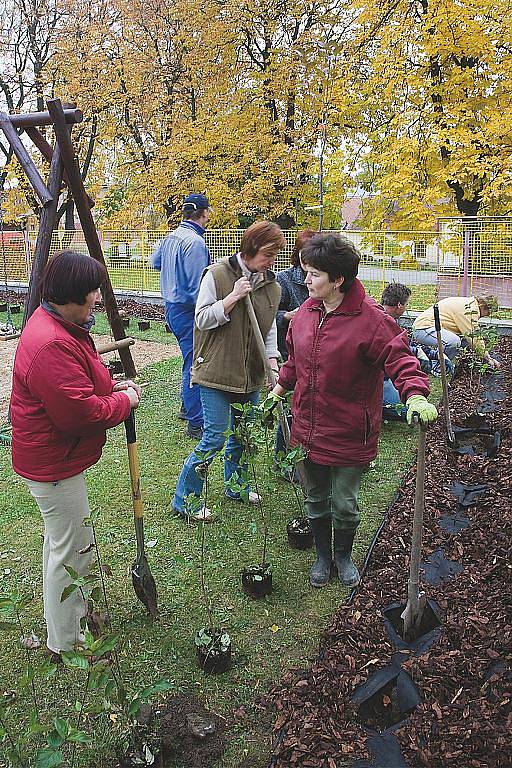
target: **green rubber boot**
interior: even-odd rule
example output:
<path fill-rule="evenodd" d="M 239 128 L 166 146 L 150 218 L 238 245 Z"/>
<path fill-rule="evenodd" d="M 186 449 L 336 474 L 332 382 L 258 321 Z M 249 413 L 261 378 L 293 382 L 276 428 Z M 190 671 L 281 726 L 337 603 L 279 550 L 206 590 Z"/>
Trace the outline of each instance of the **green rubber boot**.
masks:
<path fill-rule="evenodd" d="M 334 529 L 334 549 L 335 563 L 338 573 L 338 577 L 341 583 L 345 586 L 353 587 L 359 585 L 360 577 L 358 570 L 354 564 L 351 557 L 353 543 L 355 536 L 355 531 L 351 532 L 341 531 Z"/>
<path fill-rule="evenodd" d="M 328 584 L 330 576 L 332 563 L 332 524 L 330 515 L 319 518 L 309 518 L 309 522 L 314 535 L 317 558 L 310 571 L 309 579 L 310 585 L 316 588 L 320 588 L 324 587 Z"/>

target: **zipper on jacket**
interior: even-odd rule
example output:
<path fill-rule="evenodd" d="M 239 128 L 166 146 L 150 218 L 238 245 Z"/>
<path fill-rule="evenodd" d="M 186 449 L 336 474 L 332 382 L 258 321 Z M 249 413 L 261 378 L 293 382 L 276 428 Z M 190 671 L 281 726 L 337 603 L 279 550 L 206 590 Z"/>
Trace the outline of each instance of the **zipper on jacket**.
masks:
<path fill-rule="evenodd" d="M 368 441 L 371 431 L 371 423 L 368 412 L 365 408 L 364 415 L 365 422 L 364 433 L 364 443 L 362 444 L 366 445 Z"/>
<path fill-rule="evenodd" d="M 310 446 L 314 431 L 315 421 L 314 399 L 313 394 L 316 389 L 316 366 L 313 362 L 316 360 L 319 336 L 319 332 L 328 314 L 324 313 L 317 327 L 313 344 L 313 352 L 311 358 L 311 372 L 310 381 L 312 393 L 311 400 L 311 407 L 310 411 L 311 415 L 310 419 L 311 423 L 308 439 L 308 446 Z"/>

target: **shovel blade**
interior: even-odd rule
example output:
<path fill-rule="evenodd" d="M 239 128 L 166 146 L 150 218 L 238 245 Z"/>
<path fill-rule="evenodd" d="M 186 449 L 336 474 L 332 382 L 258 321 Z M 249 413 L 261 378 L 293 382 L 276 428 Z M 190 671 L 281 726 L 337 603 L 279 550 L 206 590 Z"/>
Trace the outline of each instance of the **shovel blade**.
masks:
<path fill-rule="evenodd" d="M 131 570 L 133 586 L 136 596 L 146 608 L 151 617 L 155 618 L 158 614 L 156 585 L 147 560 L 144 554 L 133 563 Z"/>

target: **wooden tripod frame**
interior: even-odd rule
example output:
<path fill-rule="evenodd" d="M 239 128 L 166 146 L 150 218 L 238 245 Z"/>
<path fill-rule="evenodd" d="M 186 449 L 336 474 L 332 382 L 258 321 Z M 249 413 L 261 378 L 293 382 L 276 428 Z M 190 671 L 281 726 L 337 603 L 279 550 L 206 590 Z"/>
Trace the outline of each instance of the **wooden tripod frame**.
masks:
<path fill-rule="evenodd" d="M 67 185 L 76 207 L 90 256 L 106 266 L 100 242 L 91 212 L 94 202 L 86 193 L 80 171 L 79 163 L 71 138 L 71 132 L 74 124 L 83 121 L 83 113 L 74 106 L 63 106 L 59 99 L 47 100 L 48 111 L 13 115 L 0 112 L 0 127 L 24 171 L 43 208 L 34 254 L 23 321 L 23 328 L 40 302 L 40 279 L 49 257 L 52 234 L 57 224 L 56 217 L 58 201 L 63 182 Z M 110 279 L 107 271 L 107 278 L 100 287 L 110 327 L 116 341 L 126 338 Z M 50 164 L 49 181 L 45 184 L 19 136 L 17 128 L 25 132 Z M 126 376 L 131 377 L 137 375 L 129 346 L 118 348 Z M 53 125 L 56 145 L 52 148 L 37 127 Z"/>

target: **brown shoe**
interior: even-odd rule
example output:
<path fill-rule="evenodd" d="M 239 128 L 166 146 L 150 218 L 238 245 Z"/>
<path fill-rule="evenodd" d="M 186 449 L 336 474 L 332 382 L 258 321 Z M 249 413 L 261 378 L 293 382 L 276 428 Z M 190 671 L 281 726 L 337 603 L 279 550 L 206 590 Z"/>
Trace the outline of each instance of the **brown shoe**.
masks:
<path fill-rule="evenodd" d="M 60 653 L 54 651 L 45 646 L 43 650 L 43 653 L 46 659 L 52 664 L 63 664 L 63 660 Z"/>

